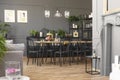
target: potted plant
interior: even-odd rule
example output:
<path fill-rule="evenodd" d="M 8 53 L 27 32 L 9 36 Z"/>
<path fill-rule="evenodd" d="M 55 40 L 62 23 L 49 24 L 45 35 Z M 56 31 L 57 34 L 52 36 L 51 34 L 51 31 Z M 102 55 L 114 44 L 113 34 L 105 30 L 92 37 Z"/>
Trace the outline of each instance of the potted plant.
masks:
<path fill-rule="evenodd" d="M 69 16 L 68 21 L 71 22 L 75 22 L 79 21 L 79 17 L 75 16 Z"/>
<path fill-rule="evenodd" d="M 2 22 L 0 24 L 0 34 L 2 34 L 6 39 L 7 35 L 7 34 L 10 29 L 10 25 L 6 23 Z"/>
<path fill-rule="evenodd" d="M 39 36 L 39 32 L 36 30 L 30 30 L 30 36 L 35 37 Z"/>
<path fill-rule="evenodd" d="M 59 37 L 61 37 L 59 38 L 65 37 L 65 31 L 61 29 L 60 28 L 57 32 Z"/>
<path fill-rule="evenodd" d="M 2 60 L 3 56 L 4 56 L 7 49 L 5 45 L 5 39 L 3 35 L 1 33 L 0 35 L 0 60 Z"/>
<path fill-rule="evenodd" d="M 55 37 L 56 31 L 54 30 L 50 30 L 50 33 L 54 34 L 53 35 L 53 39 Z"/>
<path fill-rule="evenodd" d="M 39 37 L 39 32 L 37 31 L 36 30 L 35 37 Z"/>

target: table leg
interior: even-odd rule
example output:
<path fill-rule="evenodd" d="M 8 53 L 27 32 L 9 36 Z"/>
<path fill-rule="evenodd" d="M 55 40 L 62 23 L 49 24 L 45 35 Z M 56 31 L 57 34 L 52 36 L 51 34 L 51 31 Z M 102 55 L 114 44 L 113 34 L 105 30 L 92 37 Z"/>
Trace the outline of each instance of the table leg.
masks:
<path fill-rule="evenodd" d="M 91 59 L 91 74 L 93 74 L 93 73 L 92 70 L 93 72 L 92 66 L 93 68 L 92 64 L 93 62 L 91 57 L 90 61 Z"/>

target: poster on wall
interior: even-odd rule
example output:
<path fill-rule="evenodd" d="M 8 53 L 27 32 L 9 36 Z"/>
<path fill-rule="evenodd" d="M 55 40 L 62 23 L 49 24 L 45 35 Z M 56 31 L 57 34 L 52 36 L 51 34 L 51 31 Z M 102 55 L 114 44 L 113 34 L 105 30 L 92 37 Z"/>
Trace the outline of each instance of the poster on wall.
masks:
<path fill-rule="evenodd" d="M 4 10 L 4 22 L 15 22 L 15 10 Z"/>
<path fill-rule="evenodd" d="M 27 11 L 25 10 L 17 10 L 17 22 L 22 23 L 27 23 L 28 22 L 27 15 Z"/>

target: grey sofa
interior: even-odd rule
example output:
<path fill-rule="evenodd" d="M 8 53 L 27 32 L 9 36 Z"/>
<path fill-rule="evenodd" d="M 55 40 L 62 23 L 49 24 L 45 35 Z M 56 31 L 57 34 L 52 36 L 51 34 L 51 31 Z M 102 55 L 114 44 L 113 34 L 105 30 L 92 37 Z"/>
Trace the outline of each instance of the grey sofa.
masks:
<path fill-rule="evenodd" d="M 21 75 L 23 72 L 23 57 L 25 46 L 24 44 L 15 44 L 9 43 L 11 44 L 7 43 L 6 42 L 6 46 L 8 50 L 3 58 L 3 59 L 0 63 L 0 77 L 3 76 L 5 76 L 5 62 L 8 61 L 20 61 Z"/>

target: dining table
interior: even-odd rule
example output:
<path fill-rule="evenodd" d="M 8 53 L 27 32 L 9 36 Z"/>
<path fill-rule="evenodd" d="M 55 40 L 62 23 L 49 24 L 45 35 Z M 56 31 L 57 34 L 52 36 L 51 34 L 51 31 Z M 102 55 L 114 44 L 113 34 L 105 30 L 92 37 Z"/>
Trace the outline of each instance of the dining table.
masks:
<path fill-rule="evenodd" d="M 42 51 L 43 53 L 42 54 L 44 54 L 47 49 L 47 48 L 45 49 L 46 45 L 49 45 L 50 44 L 52 47 L 54 47 L 53 49 L 55 49 L 55 46 L 59 46 L 59 49 L 60 49 L 60 53 L 62 53 L 61 49 L 62 49 L 62 46 L 61 45 L 66 45 L 70 43 L 74 45 L 75 44 L 76 45 L 77 44 L 78 45 L 78 44 L 86 44 L 86 43 L 90 43 L 91 45 L 92 41 L 82 41 L 80 40 L 80 41 L 79 40 L 74 40 L 74 41 L 67 41 L 67 40 L 63 40 L 63 41 L 44 41 L 44 40 L 40 40 L 40 41 L 38 40 L 38 41 L 34 41 L 34 43 L 35 43 L 43 47 L 43 51 Z M 84 54 L 86 56 L 86 51 L 84 51 Z M 77 48 L 78 51 L 77 52 L 80 50 Z M 43 62 L 43 58 L 42 58 L 42 62 Z M 53 50 L 54 51 L 54 50 Z"/>
<path fill-rule="evenodd" d="M 76 41 L 78 40 L 72 41 L 43 41 L 39 40 L 41 41 L 33 41 L 37 44 L 45 44 L 56 43 L 56 44 L 63 43 L 65 44 L 70 43 L 92 43 L 92 41 Z"/>

